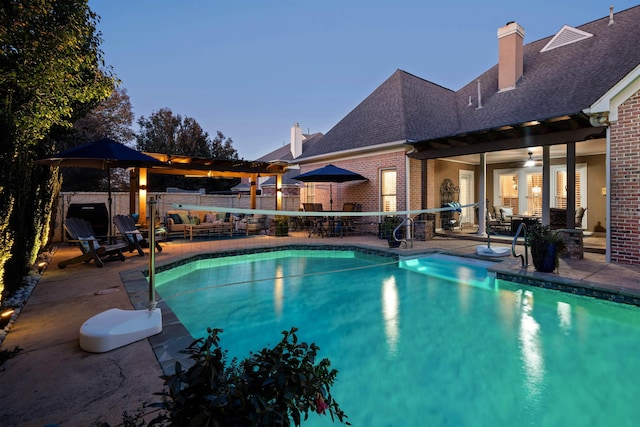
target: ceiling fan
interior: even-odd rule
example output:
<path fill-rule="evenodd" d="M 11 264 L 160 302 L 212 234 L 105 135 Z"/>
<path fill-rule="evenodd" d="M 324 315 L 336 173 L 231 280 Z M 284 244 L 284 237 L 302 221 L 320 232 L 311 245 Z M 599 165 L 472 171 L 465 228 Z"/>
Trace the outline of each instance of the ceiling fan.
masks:
<path fill-rule="evenodd" d="M 513 163 L 512 166 L 520 167 L 522 168 L 526 168 L 539 166 L 543 165 L 541 160 L 537 160 L 533 158 L 533 153 L 529 150 L 528 155 L 528 156 L 524 161 L 520 161 L 516 163 Z"/>

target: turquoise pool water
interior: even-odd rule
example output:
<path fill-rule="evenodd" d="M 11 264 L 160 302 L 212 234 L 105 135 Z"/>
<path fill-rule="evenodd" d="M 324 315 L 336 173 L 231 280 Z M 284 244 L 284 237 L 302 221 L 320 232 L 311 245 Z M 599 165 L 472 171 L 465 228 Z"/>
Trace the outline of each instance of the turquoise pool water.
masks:
<path fill-rule="evenodd" d="M 444 257 L 418 262 L 401 269 L 396 261 L 344 251 L 289 251 L 193 262 L 157 275 L 157 291 L 194 337 L 205 336 L 207 327 L 224 328 L 220 343 L 234 356 L 246 357 L 249 352 L 280 341 L 280 331 L 298 326 L 300 339 L 320 345 L 320 357 L 328 357 L 339 373 L 332 392 L 354 426 L 622 426 L 637 424 L 637 405 L 640 388 L 640 312 L 637 308 L 483 277 L 485 270 L 482 264 L 465 265 Z M 334 426 L 329 417 L 311 415 L 305 426 Z"/>

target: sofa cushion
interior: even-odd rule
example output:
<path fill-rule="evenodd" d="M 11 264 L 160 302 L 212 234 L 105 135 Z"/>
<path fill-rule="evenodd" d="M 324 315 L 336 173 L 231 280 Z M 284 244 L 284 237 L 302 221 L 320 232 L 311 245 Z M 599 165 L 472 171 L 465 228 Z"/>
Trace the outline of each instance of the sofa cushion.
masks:
<path fill-rule="evenodd" d="M 173 224 L 181 224 L 182 222 L 180 216 L 177 214 L 168 214 L 168 216 L 173 222 Z"/>
<path fill-rule="evenodd" d="M 177 213 L 180 219 L 182 224 L 190 224 L 190 219 L 187 213 Z"/>
<path fill-rule="evenodd" d="M 504 207 L 500 207 L 500 213 L 501 217 L 503 220 L 507 218 L 505 217 L 509 217 L 513 216 L 513 210 L 512 208 Z"/>

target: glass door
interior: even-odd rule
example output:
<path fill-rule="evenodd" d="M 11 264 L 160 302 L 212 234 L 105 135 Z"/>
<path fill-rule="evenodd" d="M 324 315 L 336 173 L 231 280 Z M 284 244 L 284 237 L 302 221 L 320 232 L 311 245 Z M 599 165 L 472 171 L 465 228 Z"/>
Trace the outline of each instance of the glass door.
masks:
<path fill-rule="evenodd" d="M 526 175 L 527 187 L 527 201 L 526 214 L 541 217 L 542 215 L 542 173 L 529 173 Z"/>
<path fill-rule="evenodd" d="M 505 207 L 512 208 L 514 216 L 520 212 L 519 207 L 519 199 L 518 195 L 519 187 L 519 177 L 517 172 L 506 172 L 498 174 L 498 184 L 499 182 L 497 203 L 493 204 L 497 207 Z"/>

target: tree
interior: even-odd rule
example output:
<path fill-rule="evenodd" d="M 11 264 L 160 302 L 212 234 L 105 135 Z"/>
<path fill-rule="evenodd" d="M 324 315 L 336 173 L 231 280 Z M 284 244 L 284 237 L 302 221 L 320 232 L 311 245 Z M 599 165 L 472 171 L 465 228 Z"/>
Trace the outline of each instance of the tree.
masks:
<path fill-rule="evenodd" d="M 153 152 L 176 155 L 227 160 L 235 160 L 239 158 L 237 152 L 232 145 L 233 141 L 218 131 L 215 139 L 211 140 L 208 133 L 202 129 L 195 119 L 174 114 L 169 108 L 163 108 L 155 112 L 148 118 L 143 116 L 138 119 L 140 130 L 136 137 L 138 151 Z M 210 191 L 228 190 L 237 180 L 186 179 L 178 176 L 154 176 L 150 181 L 149 187 L 154 191 L 163 191 L 165 187 L 170 186 L 186 189 L 195 189 L 203 187 Z"/>
<path fill-rule="evenodd" d="M 66 128 L 61 130 L 56 138 L 60 143 L 61 149 L 68 149 L 104 138 L 109 138 L 127 145 L 133 142 L 135 135 L 132 128 L 133 118 L 132 106 L 126 89 L 115 86 L 110 96 L 99 104 L 85 116 L 74 122 L 72 129 Z M 62 191 L 106 191 L 108 185 L 105 171 L 83 168 L 61 168 L 63 178 Z M 116 168 L 111 171 L 111 186 L 113 190 L 127 190 L 129 185 L 129 175 L 124 169 Z"/>
<path fill-rule="evenodd" d="M 34 164 L 34 160 L 50 155 L 59 148 L 50 133 L 55 126 L 68 127 L 86 111 L 108 96 L 115 82 L 109 71 L 100 68 L 104 65 L 102 52 L 99 48 L 101 40 L 96 29 L 97 17 L 90 9 L 87 0 L 6 0 L 0 3 L 0 142 L 0 252 L 0 274 L 2 278 L 3 296 L 11 294 L 22 284 L 22 278 L 48 237 L 48 226 L 59 185 L 57 171 Z"/>

